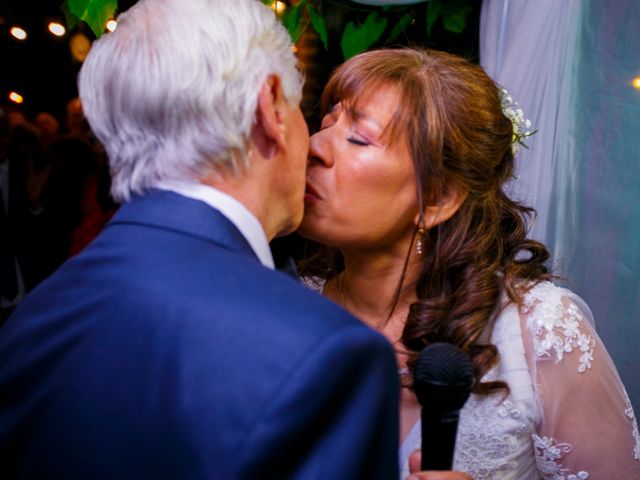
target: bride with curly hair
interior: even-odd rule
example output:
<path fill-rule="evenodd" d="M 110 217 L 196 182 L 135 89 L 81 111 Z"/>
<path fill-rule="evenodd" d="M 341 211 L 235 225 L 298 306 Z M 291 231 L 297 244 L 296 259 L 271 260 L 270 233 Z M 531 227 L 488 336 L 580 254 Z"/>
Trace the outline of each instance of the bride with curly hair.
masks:
<path fill-rule="evenodd" d="M 541 243 L 527 238 L 527 224 L 534 211 L 508 198 L 502 186 L 513 176 L 516 147 L 528 133 L 524 119 L 505 92 L 479 67 L 458 56 L 430 50 L 375 50 L 355 57 L 336 69 L 323 94 L 324 119 L 320 130 L 311 138 L 304 220 L 298 233 L 323 245 L 300 266 L 306 280 L 363 321 L 382 332 L 395 347 L 404 387 L 401 392 L 401 467 L 406 478 L 408 454 L 420 445 L 420 409 L 408 380 L 416 355 L 433 342 L 449 342 L 469 353 L 477 379 L 473 393 L 461 413 L 453 467 L 478 479 L 640 479 L 640 439 L 633 410 L 612 360 L 594 329 L 589 309 L 579 297 L 555 284 L 547 267 L 548 251 Z"/>

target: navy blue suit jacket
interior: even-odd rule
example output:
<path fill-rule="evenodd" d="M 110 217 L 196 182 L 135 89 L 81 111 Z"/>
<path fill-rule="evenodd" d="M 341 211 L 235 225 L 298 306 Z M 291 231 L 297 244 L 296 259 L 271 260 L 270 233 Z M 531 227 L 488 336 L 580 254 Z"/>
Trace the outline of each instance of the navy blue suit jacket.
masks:
<path fill-rule="evenodd" d="M 87 249 L 66 263 L 26 298 L 0 333 L 0 478 L 95 479 L 99 478 L 252 479 L 390 479 L 398 477 L 397 371 L 391 346 L 380 336 L 337 307 L 284 274 L 264 268 L 236 227 L 212 207 L 170 192 L 153 191 L 122 206 L 102 234 Z"/>

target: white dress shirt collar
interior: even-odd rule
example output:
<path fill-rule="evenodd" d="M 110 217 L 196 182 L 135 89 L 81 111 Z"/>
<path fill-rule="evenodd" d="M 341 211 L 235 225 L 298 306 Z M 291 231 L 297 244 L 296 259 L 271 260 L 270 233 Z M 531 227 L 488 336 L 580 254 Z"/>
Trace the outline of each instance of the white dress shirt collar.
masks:
<path fill-rule="evenodd" d="M 256 217 L 239 201 L 227 194 L 210 186 L 195 182 L 172 180 L 163 180 L 153 185 L 158 189 L 168 190 L 186 197 L 202 201 L 219 211 L 235 225 L 247 241 L 262 264 L 267 268 L 274 269 L 274 260 L 264 230 Z"/>

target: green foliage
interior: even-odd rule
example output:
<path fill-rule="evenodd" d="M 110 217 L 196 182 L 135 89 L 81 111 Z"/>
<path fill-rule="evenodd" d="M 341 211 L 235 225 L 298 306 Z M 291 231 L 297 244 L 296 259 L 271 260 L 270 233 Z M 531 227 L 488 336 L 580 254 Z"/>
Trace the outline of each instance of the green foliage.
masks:
<path fill-rule="evenodd" d="M 355 55 L 364 51 L 373 45 L 382 35 L 388 24 L 388 19 L 382 16 L 377 12 L 373 12 L 368 15 L 363 23 L 357 26 L 352 22 L 348 23 L 342 35 L 341 42 L 341 48 L 344 58 L 347 59 Z"/>
<path fill-rule="evenodd" d="M 410 13 L 405 13 L 393 28 L 390 33 L 388 38 L 389 42 L 395 41 L 400 35 L 404 31 L 414 18 Z"/>
<path fill-rule="evenodd" d="M 281 20 L 287 29 L 294 43 L 298 41 L 303 32 L 307 26 L 308 20 L 304 18 L 303 14 L 308 4 L 308 0 L 302 0 L 296 4 L 286 9 L 281 18 Z"/>
<path fill-rule="evenodd" d="M 426 20 L 427 36 L 431 37 L 433 27 L 435 24 L 438 18 L 442 13 L 442 0 L 434 0 L 428 3 L 426 11 Z"/>
<path fill-rule="evenodd" d="M 312 4 L 308 4 L 307 11 L 310 17 L 311 23 L 313 27 L 318 34 L 322 42 L 326 51 L 328 48 L 328 31 L 326 19 L 324 17 L 318 9 L 318 7 Z"/>
<path fill-rule="evenodd" d="M 416 24 L 416 12 L 421 11 L 417 6 L 422 5 L 426 16 L 424 20 L 427 37 L 431 37 L 435 25 L 440 20 L 444 29 L 455 34 L 465 31 L 468 17 L 472 10 L 471 3 L 475 0 L 429 0 L 413 5 L 385 5 L 377 7 L 358 4 L 350 1 L 326 0 L 287 0 L 288 7 L 280 18 L 290 34 L 293 41 L 297 42 L 309 24 L 317 33 L 325 49 L 330 47 L 330 36 L 339 36 L 341 50 L 345 59 L 363 51 L 380 41 L 393 42 L 411 25 Z M 80 21 L 86 22 L 98 37 L 103 33 L 106 21 L 113 17 L 117 8 L 118 0 L 66 0 L 63 9 L 67 17 L 67 24 L 71 30 Z M 349 13 L 347 20 L 342 22 L 338 30 L 329 28 L 329 24 L 336 25 L 335 21 L 331 22 L 325 5 L 338 6 Z M 265 5 L 274 6 L 274 0 L 261 0 Z"/>
<path fill-rule="evenodd" d="M 468 16 L 472 9 L 472 7 L 468 4 L 466 0 L 449 0 L 443 2 L 442 11 L 443 26 L 447 30 L 454 33 L 462 33 L 466 26 Z"/>
<path fill-rule="evenodd" d="M 71 29 L 80 21 L 86 22 L 98 38 L 104 31 L 106 22 L 113 17 L 117 8 L 117 0 L 67 0 L 63 7 L 67 19 L 67 23 Z"/>
<path fill-rule="evenodd" d="M 431 36 L 433 27 L 438 19 L 441 18 L 445 30 L 455 33 L 462 33 L 466 27 L 468 15 L 473 10 L 468 0 L 432 0 L 427 3 L 426 17 L 427 36 Z"/>
<path fill-rule="evenodd" d="M 329 40 L 327 31 L 328 17 L 326 6 L 330 5 L 334 6 L 339 5 L 348 13 L 347 17 L 356 18 L 343 23 L 343 28 L 333 34 L 339 35 L 342 55 L 346 59 L 380 43 L 388 44 L 397 40 L 412 25 L 422 25 L 422 22 L 416 22 L 418 12 L 426 12 L 424 19 L 424 25 L 427 37 L 431 37 L 436 23 L 440 21 L 444 30 L 458 34 L 463 32 L 466 28 L 469 15 L 473 10 L 471 4 L 475 0 L 425 0 L 417 4 L 405 5 L 399 4 L 376 6 L 363 5 L 349 1 L 327 0 L 305 0 L 307 12 L 311 19 L 311 25 L 318 33 L 326 50 L 329 46 Z M 322 24 L 318 19 L 326 19 Z M 361 21 L 362 16 L 365 20 Z"/>

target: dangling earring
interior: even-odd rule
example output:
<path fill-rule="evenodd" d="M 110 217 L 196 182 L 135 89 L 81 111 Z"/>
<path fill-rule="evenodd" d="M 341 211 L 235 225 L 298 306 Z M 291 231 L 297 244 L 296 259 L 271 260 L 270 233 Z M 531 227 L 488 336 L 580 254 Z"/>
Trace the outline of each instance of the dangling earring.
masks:
<path fill-rule="evenodd" d="M 425 230 L 421 227 L 422 228 L 419 228 L 416 234 L 416 252 L 419 256 L 423 254 L 424 246 L 424 242 L 423 238 L 425 234 Z"/>

